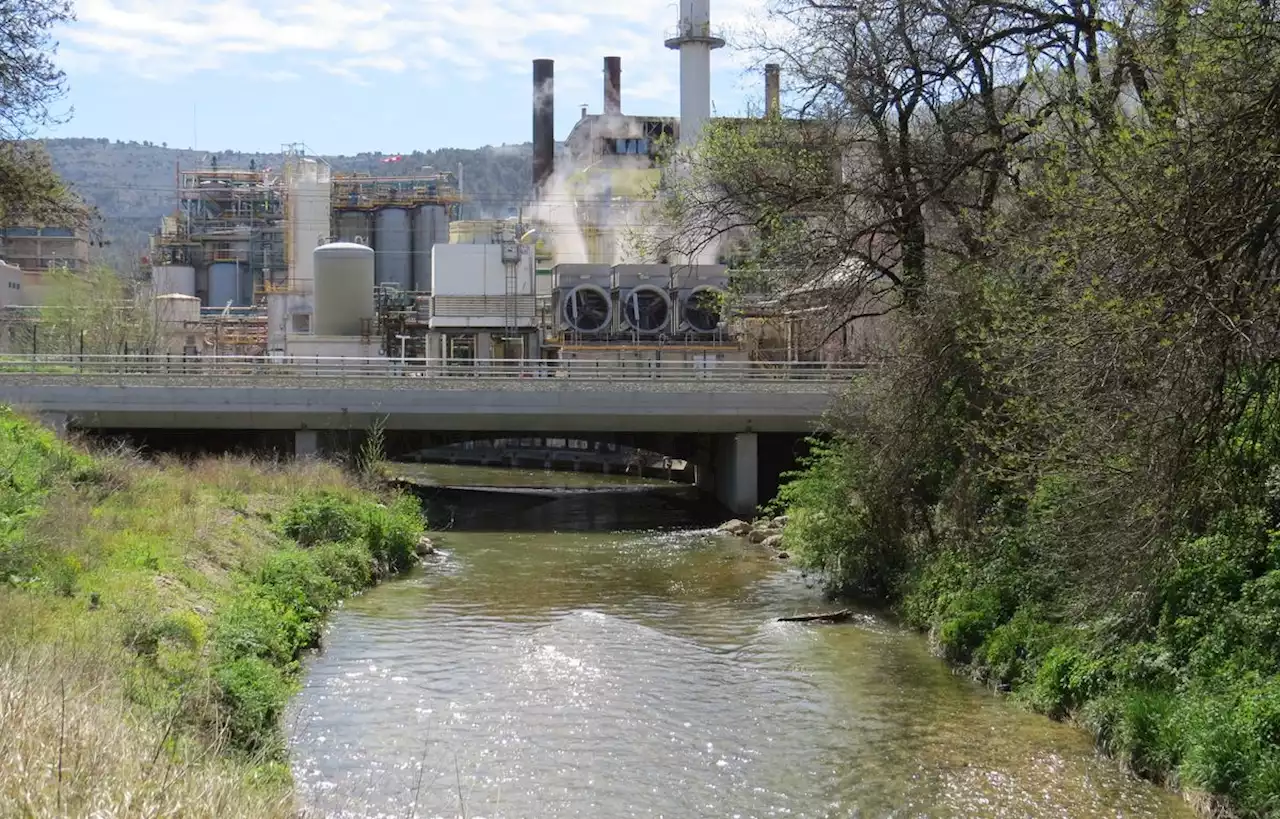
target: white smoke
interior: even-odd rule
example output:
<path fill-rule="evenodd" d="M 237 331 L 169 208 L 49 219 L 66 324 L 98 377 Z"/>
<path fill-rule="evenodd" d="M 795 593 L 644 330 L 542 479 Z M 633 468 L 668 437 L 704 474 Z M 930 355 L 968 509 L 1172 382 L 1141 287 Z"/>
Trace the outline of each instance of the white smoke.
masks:
<path fill-rule="evenodd" d="M 574 161 L 566 152 L 558 157 L 552 174 L 545 184 L 532 210 L 540 232 L 551 247 L 555 264 L 570 263 L 626 264 L 658 261 L 653 254 L 664 232 L 657 219 L 656 187 L 640 181 L 643 172 L 651 170 L 651 162 L 646 155 L 610 155 Z M 625 135 L 630 118 L 599 115 L 590 119 L 585 136 L 593 146 L 601 138 Z"/>

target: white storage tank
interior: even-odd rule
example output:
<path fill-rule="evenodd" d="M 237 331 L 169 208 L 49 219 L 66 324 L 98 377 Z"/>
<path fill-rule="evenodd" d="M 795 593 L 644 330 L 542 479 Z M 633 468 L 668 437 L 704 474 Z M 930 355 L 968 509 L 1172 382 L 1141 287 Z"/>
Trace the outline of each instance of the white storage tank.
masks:
<path fill-rule="evenodd" d="M 195 283 L 195 267 L 187 265 L 158 265 L 152 267 L 152 291 L 154 295 L 177 294 L 194 297 L 196 292 Z"/>
<path fill-rule="evenodd" d="M 361 244 L 339 242 L 320 246 L 313 251 L 315 283 L 312 333 L 322 336 L 355 336 L 362 335 L 364 320 L 372 321 L 375 315 L 374 288 L 375 251 L 369 247 Z"/>
<path fill-rule="evenodd" d="M 198 298 L 181 294 L 171 293 L 157 296 L 154 301 L 156 320 L 158 325 L 164 330 L 169 330 L 176 327 L 179 331 L 185 327 L 192 327 L 199 324 L 201 306 Z"/>

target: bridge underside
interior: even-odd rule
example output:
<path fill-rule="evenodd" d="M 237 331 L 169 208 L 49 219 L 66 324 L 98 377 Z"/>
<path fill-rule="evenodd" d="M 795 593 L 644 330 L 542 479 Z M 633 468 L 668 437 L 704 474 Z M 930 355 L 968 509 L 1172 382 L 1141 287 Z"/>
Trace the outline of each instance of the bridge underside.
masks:
<path fill-rule="evenodd" d="M 777 492 L 780 475 L 793 468 L 807 447 L 802 433 L 613 433 L 585 432 L 558 435 L 593 444 L 609 444 L 657 453 L 688 462 L 684 478 L 714 497 L 734 515 L 748 516 Z M 201 429 L 102 427 L 72 421 L 74 430 L 102 440 L 123 440 L 148 450 L 188 455 L 233 453 L 313 457 L 355 452 L 367 437 L 364 430 L 228 429 Z M 421 450 L 472 441 L 485 442 L 496 437 L 492 432 L 387 430 L 384 434 L 384 450 L 390 460 L 406 460 Z M 530 430 L 502 433 L 503 439 L 536 438 L 546 433 Z"/>
<path fill-rule="evenodd" d="M 753 382 L 676 380 L 560 381 L 553 379 L 501 382 L 464 378 L 418 383 L 421 379 L 389 379 L 347 384 L 318 378 L 278 384 L 264 380 L 126 379 L 32 375 L 0 380 L 0 401 L 50 417 L 56 425 L 125 435 L 157 449 L 184 451 L 271 450 L 304 456 L 348 449 L 376 425 L 386 430 L 386 449 L 391 456 L 462 441 L 552 435 L 600 441 L 656 452 L 693 463 L 698 483 L 737 515 L 748 515 L 775 491 L 779 474 L 793 465 L 798 441 L 813 429 L 841 386 L 835 382 Z"/>

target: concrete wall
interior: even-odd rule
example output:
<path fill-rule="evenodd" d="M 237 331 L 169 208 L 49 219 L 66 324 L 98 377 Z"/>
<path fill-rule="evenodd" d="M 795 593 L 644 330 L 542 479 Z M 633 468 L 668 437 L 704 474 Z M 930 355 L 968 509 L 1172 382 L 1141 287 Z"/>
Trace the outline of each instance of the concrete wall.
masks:
<path fill-rule="evenodd" d="M 0 261 L 0 308 L 28 304 L 23 299 L 24 273 L 19 267 Z"/>

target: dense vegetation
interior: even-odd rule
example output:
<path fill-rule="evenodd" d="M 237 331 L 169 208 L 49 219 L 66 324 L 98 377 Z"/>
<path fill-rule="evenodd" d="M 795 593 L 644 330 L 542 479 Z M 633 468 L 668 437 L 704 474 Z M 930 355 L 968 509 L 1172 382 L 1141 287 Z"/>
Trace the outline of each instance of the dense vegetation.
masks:
<path fill-rule="evenodd" d="M 228 459 L 147 464 L 123 454 L 91 455 L 60 442 L 37 425 L 4 409 L 0 421 L 0 802 L 21 815 L 295 816 L 280 718 L 297 681 L 300 653 L 318 641 L 323 616 L 343 597 L 411 564 L 422 526 L 416 501 L 396 496 L 381 502 L 332 466 L 315 463 L 277 464 Z"/>
<path fill-rule="evenodd" d="M 1245 0 L 1150 0 L 1114 5 L 944 0 L 826 5 L 780 0 L 774 4 L 800 31 L 779 53 L 809 122 L 714 127 L 672 207 L 700 242 L 741 230 L 761 274 L 755 285 L 781 290 L 820 282 L 843 295 L 829 306 L 851 322 L 871 295 L 892 309 L 880 368 L 853 386 L 820 452 L 778 500 L 792 515 L 787 548 L 824 571 L 834 590 L 892 603 L 951 660 L 1045 713 L 1078 720 L 1094 729 L 1101 745 L 1136 771 L 1182 788 L 1205 808 L 1251 817 L 1280 815 L 1280 260 L 1280 23 L 1273 5 Z"/>

